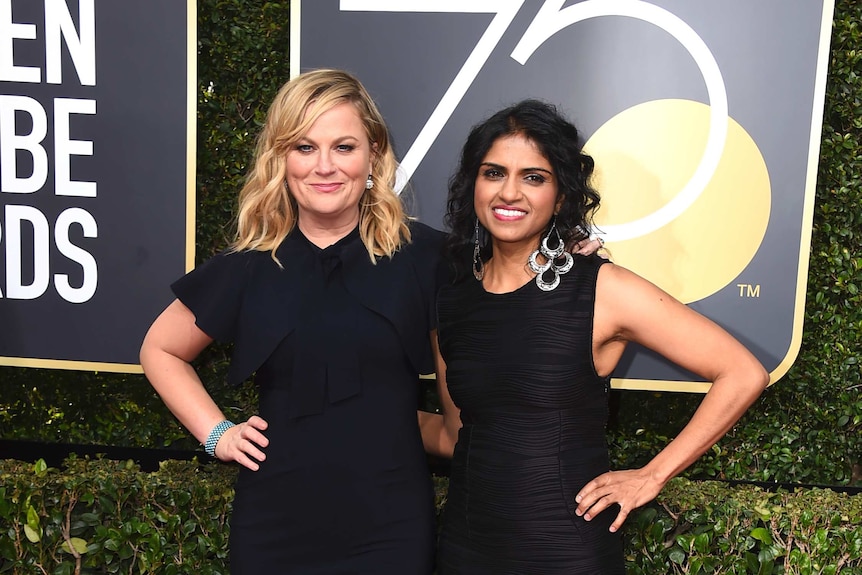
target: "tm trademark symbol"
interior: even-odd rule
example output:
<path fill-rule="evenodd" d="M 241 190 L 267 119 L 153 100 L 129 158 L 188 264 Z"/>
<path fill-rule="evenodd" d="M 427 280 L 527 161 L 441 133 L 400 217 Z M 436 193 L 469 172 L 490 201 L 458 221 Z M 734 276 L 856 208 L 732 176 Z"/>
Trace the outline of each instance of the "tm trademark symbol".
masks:
<path fill-rule="evenodd" d="M 740 284 L 736 284 L 739 289 L 739 296 L 745 298 L 760 298 L 760 285 L 744 284 Z"/>

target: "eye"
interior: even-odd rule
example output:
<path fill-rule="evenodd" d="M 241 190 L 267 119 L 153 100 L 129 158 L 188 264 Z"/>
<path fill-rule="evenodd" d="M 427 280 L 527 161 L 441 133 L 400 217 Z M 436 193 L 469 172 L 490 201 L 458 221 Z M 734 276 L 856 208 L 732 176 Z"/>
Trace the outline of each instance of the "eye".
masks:
<path fill-rule="evenodd" d="M 309 144 L 300 143 L 295 145 L 294 149 L 297 151 L 301 153 L 309 153 L 313 151 L 313 147 Z"/>
<path fill-rule="evenodd" d="M 337 151 L 347 153 L 352 152 L 356 148 L 354 145 L 350 144 L 339 144 L 336 148 Z"/>
<path fill-rule="evenodd" d="M 499 170 L 495 168 L 487 168 L 482 172 L 482 176 L 487 179 L 494 180 L 503 178 L 504 174 Z"/>
<path fill-rule="evenodd" d="M 525 176 L 525 180 L 530 183 L 538 185 L 545 184 L 549 179 L 543 175 L 536 173 L 532 173 Z"/>

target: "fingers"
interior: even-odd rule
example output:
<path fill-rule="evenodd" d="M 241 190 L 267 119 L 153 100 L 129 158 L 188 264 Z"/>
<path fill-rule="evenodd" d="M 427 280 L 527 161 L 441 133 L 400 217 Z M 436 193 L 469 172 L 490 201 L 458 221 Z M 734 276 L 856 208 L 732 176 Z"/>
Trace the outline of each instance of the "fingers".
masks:
<path fill-rule="evenodd" d="M 614 504 L 619 505 L 620 509 L 614 521 L 609 528 L 609 532 L 615 532 L 623 525 L 631 510 L 639 506 L 638 495 L 639 489 L 628 475 L 618 472 L 607 472 L 588 483 L 574 498 L 578 504 L 575 513 L 589 522 Z"/>
<path fill-rule="evenodd" d="M 593 239 L 583 240 L 576 246 L 578 248 L 576 252 L 577 254 L 586 255 L 590 255 L 594 253 L 603 247 L 603 243 L 598 237 Z"/>
<path fill-rule="evenodd" d="M 239 428 L 239 437 L 235 446 L 241 453 L 252 457 L 258 461 L 264 461 L 266 457 L 264 453 L 261 449 L 268 446 L 268 440 L 257 430 L 249 426 L 240 425 Z"/>
<path fill-rule="evenodd" d="M 585 485 L 576 496 L 575 500 L 578 504 L 576 511 L 577 516 L 584 516 L 589 509 L 602 497 L 607 494 L 600 490 L 609 483 L 611 471 L 597 477 Z M 590 518 L 596 514 L 593 512 Z"/>
<path fill-rule="evenodd" d="M 583 517 L 585 521 L 590 521 L 616 503 L 620 506 L 620 510 L 617 515 L 614 521 L 609 528 L 610 532 L 614 533 L 621 527 L 627 518 L 630 512 L 620 501 L 616 501 L 609 495 L 601 498 L 591 506 L 582 511 L 580 507 L 576 510 L 576 514 Z"/>
<path fill-rule="evenodd" d="M 608 488 L 609 480 L 608 474 L 604 474 L 587 484 L 575 498 L 578 505 L 575 512 L 578 516 L 583 516 L 585 520 L 589 521 L 615 502 L 613 496 L 613 490 Z"/>
<path fill-rule="evenodd" d="M 629 515 L 629 511 L 625 509 L 621 508 L 613 524 L 609 527 L 609 531 L 612 533 L 616 532 L 623 524 Z"/>
<path fill-rule="evenodd" d="M 234 459 L 234 461 L 253 471 L 258 471 L 260 467 L 259 463 L 245 454 L 240 451 Z"/>
<path fill-rule="evenodd" d="M 612 532 L 616 530 L 625 520 L 629 513 L 621 501 L 615 501 L 611 494 L 600 499 L 583 513 L 577 513 L 582 516 L 586 521 L 590 521 L 616 503 L 620 505 L 620 510 L 614 523 L 611 527 Z"/>
<path fill-rule="evenodd" d="M 266 421 L 255 415 L 247 421 L 239 424 L 225 431 L 221 438 L 216 446 L 216 457 L 223 461 L 234 461 L 256 472 L 259 468 L 259 463 L 265 460 L 267 455 L 261 450 L 269 445 L 269 441 L 262 431 L 267 429 L 268 425 Z"/>
<path fill-rule="evenodd" d="M 267 429 L 268 423 L 262 418 L 256 415 L 250 417 L 246 423 L 254 428 L 262 431 Z"/>
<path fill-rule="evenodd" d="M 267 422 L 258 416 L 252 416 L 247 422 L 239 425 L 242 438 L 252 442 L 258 446 L 264 448 L 269 445 L 269 441 L 262 432 L 266 430 L 268 426 Z"/>

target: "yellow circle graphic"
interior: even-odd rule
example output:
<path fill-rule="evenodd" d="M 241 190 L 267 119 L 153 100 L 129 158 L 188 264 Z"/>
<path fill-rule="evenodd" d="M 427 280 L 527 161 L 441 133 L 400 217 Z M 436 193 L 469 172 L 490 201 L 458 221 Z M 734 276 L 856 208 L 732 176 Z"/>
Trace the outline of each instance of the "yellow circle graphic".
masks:
<path fill-rule="evenodd" d="M 721 158 L 712 177 L 692 205 L 667 225 L 635 238 L 617 241 L 610 237 L 607 246 L 614 261 L 651 281 L 684 303 L 690 303 L 708 297 L 733 281 L 754 257 L 766 232 L 771 206 L 771 188 L 766 164 L 755 142 L 737 122 L 728 117 L 727 139 Z M 595 220 L 598 233 L 605 224 L 618 226 L 644 217 L 667 204 L 689 181 L 703 157 L 709 131 L 710 109 L 706 104 L 685 100 L 667 99 L 643 103 L 621 112 L 598 129 L 585 145 L 585 151 L 595 159 L 596 167 L 593 183 L 603 199 Z"/>

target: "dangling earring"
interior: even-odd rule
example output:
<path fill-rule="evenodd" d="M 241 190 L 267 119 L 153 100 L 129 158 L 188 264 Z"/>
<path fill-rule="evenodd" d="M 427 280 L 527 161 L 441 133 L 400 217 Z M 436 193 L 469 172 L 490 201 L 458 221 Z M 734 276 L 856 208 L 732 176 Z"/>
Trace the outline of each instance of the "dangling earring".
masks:
<path fill-rule="evenodd" d="M 574 262 L 573 257 L 565 249 L 565 245 L 556 227 L 554 219 L 546 237 L 542 239 L 540 247 L 531 254 L 528 260 L 528 265 L 531 270 L 536 273 L 536 284 L 542 291 L 552 291 L 560 284 L 560 276 L 570 271 Z M 548 282 L 543 279 L 543 275 L 549 270 L 553 272 L 554 278 Z M 556 248 L 550 248 L 549 242 L 552 236 L 556 234 Z M 537 259 L 540 252 L 547 260 L 545 264 L 539 264 Z M 562 257 L 564 261 L 558 265 L 555 261 Z"/>
<path fill-rule="evenodd" d="M 480 250 L 479 229 L 479 221 L 477 216 L 475 226 L 475 240 L 473 254 L 473 263 L 472 268 L 474 277 L 479 281 L 482 281 L 485 272 L 484 263 L 481 258 Z"/>
<path fill-rule="evenodd" d="M 374 186 L 374 181 L 373 183 L 372 175 L 369 174 L 366 181 L 365 185 L 365 189 L 367 190 L 371 190 Z"/>

